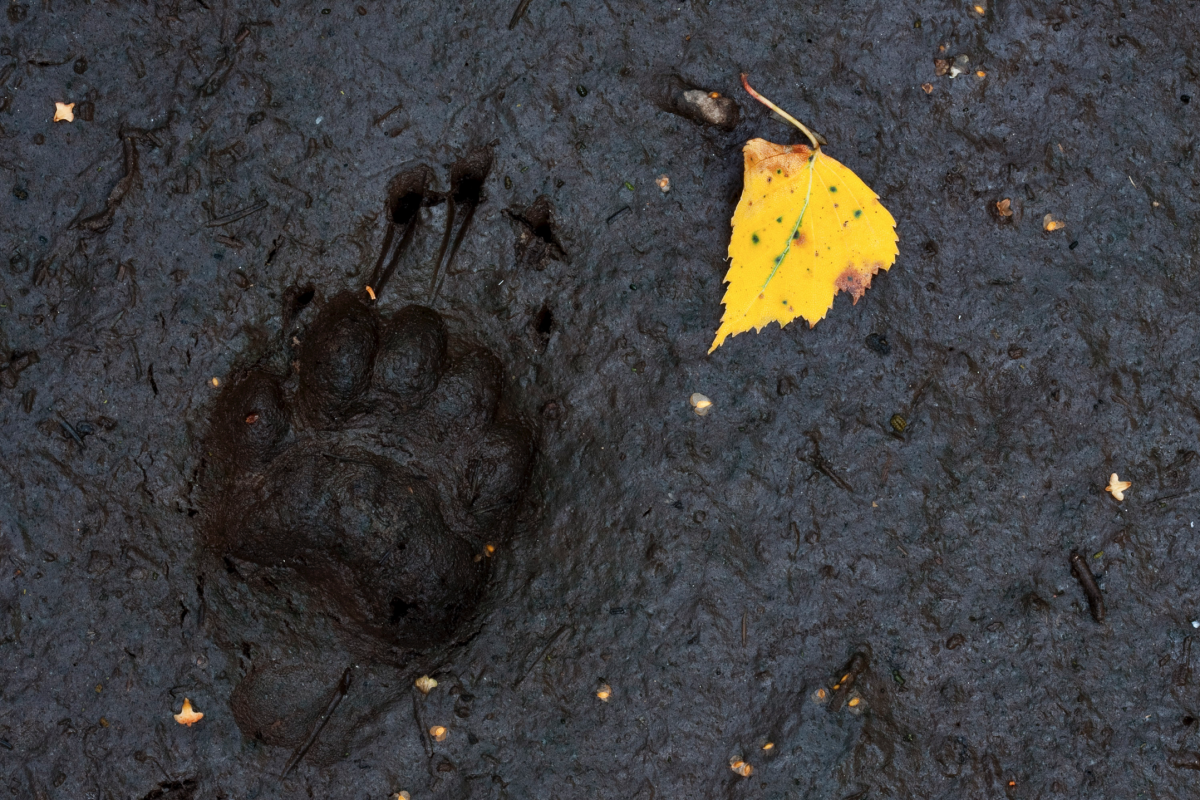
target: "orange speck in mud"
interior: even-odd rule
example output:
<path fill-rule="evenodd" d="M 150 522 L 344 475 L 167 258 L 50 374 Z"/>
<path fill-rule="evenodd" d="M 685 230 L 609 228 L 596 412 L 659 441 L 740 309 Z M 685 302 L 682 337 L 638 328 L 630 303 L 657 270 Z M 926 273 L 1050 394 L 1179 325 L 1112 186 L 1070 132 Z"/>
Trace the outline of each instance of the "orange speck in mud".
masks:
<path fill-rule="evenodd" d="M 204 717 L 204 714 L 193 709 L 188 698 L 185 697 L 181 712 L 174 715 L 175 720 L 180 724 L 190 727 Z"/>

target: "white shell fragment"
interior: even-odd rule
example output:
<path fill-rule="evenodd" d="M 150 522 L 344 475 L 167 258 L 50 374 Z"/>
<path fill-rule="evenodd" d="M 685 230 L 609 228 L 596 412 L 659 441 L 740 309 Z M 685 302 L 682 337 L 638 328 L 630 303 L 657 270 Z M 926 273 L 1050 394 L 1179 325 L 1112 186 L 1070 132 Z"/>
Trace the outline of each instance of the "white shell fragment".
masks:
<path fill-rule="evenodd" d="M 713 402 L 709 398 L 702 394 L 698 393 L 693 393 L 688 400 L 698 416 L 705 416 L 713 406 Z"/>

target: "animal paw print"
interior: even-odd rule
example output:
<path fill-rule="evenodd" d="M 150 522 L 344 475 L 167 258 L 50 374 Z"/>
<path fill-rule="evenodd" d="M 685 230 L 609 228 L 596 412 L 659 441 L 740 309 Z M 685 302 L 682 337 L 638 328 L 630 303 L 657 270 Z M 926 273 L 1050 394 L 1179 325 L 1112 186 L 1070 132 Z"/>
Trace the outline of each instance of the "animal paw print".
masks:
<path fill-rule="evenodd" d="M 483 598 L 493 554 L 510 537 L 533 459 L 533 434 L 502 402 L 502 364 L 489 350 L 451 332 L 438 312 L 422 305 L 385 309 L 383 291 L 419 227 L 425 206 L 445 202 L 448 221 L 437 262 L 453 260 L 479 201 L 490 153 L 455 164 L 448 194 L 430 192 L 431 170 L 423 167 L 401 174 L 389 185 L 388 228 L 369 291 L 341 292 L 320 303 L 313 290 L 291 290 L 285 295 L 284 339 L 275 355 L 229 378 L 215 401 L 204 446 L 205 517 L 201 537 L 205 551 L 224 568 L 212 571 L 227 584 L 217 638 L 249 655 L 252 668 L 233 695 L 234 714 L 244 732 L 275 744 L 299 744 L 333 686 L 326 684 L 340 669 L 336 658 L 404 667 L 418 651 L 450 643 Z M 316 682 L 310 703 L 296 689 Z M 456 215 L 462 227 L 451 240 Z"/>

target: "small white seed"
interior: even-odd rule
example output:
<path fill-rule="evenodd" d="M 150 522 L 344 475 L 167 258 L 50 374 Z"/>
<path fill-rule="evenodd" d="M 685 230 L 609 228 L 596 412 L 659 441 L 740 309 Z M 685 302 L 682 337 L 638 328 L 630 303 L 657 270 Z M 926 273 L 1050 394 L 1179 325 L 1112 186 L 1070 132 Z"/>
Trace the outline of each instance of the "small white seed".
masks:
<path fill-rule="evenodd" d="M 713 406 L 713 402 L 709 398 L 702 394 L 698 393 L 693 393 L 688 400 L 698 416 L 706 416 Z"/>

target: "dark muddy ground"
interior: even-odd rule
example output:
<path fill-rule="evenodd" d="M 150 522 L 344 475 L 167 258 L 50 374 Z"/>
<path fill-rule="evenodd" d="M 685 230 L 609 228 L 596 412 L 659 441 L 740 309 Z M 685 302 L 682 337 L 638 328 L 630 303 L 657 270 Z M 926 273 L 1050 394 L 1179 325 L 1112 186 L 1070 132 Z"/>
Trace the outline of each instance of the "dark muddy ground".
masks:
<path fill-rule="evenodd" d="M 0 779 L 12 796 L 34 798 L 433 797 L 1178 798 L 1192 796 L 1200 760 L 1194 619 L 1200 619 L 1197 315 L 1195 114 L 1200 112 L 1200 3 L 1105 2 L 894 3 L 534 2 L 510 31 L 511 3 L 22 3 L 8 4 L 0 38 L 0 356 L 0 642 Z M 286 290 L 313 284 L 315 309 L 365 281 L 383 244 L 388 180 L 407 164 L 428 163 L 445 191 L 451 162 L 494 140 L 495 160 L 478 213 L 434 304 L 452 335 L 476 340 L 504 363 L 504 395 L 537 436 L 537 460 L 514 540 L 497 550 L 481 612 L 450 641 L 389 671 L 335 649 L 336 632 L 243 606 L 240 629 L 214 610 L 217 581 L 236 587 L 236 570 L 213 575 L 196 541 L 205 509 L 201 448 L 218 388 L 279 341 Z M 827 137 L 829 151 L 877 190 L 898 221 L 900 258 L 855 307 L 842 294 L 824 323 L 740 336 L 706 356 L 720 317 L 724 258 L 746 139 L 799 140 L 738 89 L 737 73 Z M 316 745 L 283 782 L 278 777 L 295 750 L 243 735 L 229 707 L 232 692 L 281 634 L 309 642 L 307 729 L 348 668 L 354 679 Z M 446 203 L 423 209 L 421 234 L 378 305 L 387 313 L 428 298 Z M 670 74 L 739 99 L 743 118 L 733 131 L 700 125 L 658 107 Z M 526 229 L 514 215 L 546 195 L 558 244 L 517 254 Z M 1067 557 L 1076 548 L 1097 576 L 1108 611 L 1097 624 Z M 855 652 L 869 656 L 851 691 L 817 704 Z M 172 721 L 186 695 L 207 716 L 191 729 Z M 1101 489 L 1114 470 L 1134 485 L 1120 505 Z M 936 77 L 934 59 L 963 55 L 967 75 Z M 416 669 L 440 683 L 426 698 L 409 686 Z M 53 124 L 54 101 L 75 103 L 75 122 Z M 703 419 L 687 403 L 698 390 L 716 403 Z M 734 756 L 754 766 L 748 779 L 729 769 Z M 1016 213 L 1004 221 L 992 209 L 1006 197 Z M 1047 212 L 1067 227 L 1043 232 Z"/>

